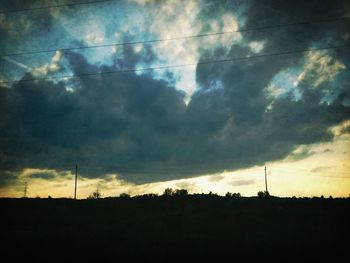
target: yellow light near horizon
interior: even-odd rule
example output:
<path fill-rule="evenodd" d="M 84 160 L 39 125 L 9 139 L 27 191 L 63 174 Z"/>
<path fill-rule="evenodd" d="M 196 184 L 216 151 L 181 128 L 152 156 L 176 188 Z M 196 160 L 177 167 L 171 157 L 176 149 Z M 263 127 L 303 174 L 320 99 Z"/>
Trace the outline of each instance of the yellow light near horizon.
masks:
<path fill-rule="evenodd" d="M 269 194 L 282 197 L 294 196 L 307 197 L 317 196 L 350 197 L 350 135 L 338 134 L 333 142 L 322 143 L 306 146 L 311 154 L 306 158 L 296 161 L 288 157 L 281 161 L 267 163 Z M 231 171 L 185 179 L 137 185 L 120 180 L 114 174 L 108 181 L 100 178 L 93 179 L 81 178 L 78 182 L 78 198 L 85 198 L 99 187 L 103 196 L 117 196 L 121 193 L 128 193 L 132 195 L 141 195 L 147 193 L 153 193 L 162 194 L 165 188 L 186 188 L 191 193 L 207 193 L 212 192 L 223 196 L 226 192 L 239 193 L 244 196 L 256 196 L 257 192 L 265 190 L 264 175 L 264 167 L 260 166 L 236 171 Z M 48 172 L 55 174 L 55 170 L 24 169 L 20 175 L 20 180 L 11 185 L 0 188 L 0 197 L 23 197 L 23 182 L 28 180 L 28 196 L 33 197 L 38 196 L 43 197 L 71 197 L 73 193 L 73 175 L 69 172 L 57 176 L 52 180 L 47 180 L 40 178 L 30 178 L 31 173 Z"/>

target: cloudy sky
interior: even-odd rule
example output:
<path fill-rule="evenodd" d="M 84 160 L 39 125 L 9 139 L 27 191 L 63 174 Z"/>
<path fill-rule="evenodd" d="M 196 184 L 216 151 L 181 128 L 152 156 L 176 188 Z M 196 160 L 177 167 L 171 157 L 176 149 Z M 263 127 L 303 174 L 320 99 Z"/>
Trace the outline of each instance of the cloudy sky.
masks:
<path fill-rule="evenodd" d="M 97 188 L 106 196 L 116 196 L 124 192 L 134 195 L 148 193 L 162 193 L 166 187 L 189 189 L 190 193 L 212 192 L 223 194 L 229 191 L 251 196 L 264 189 L 264 165 L 267 169 L 270 194 L 280 196 L 350 196 L 350 86 L 350 31 L 350 4 L 346 0 L 304 1 L 248 0 L 195 0 L 191 1 L 115 0 L 81 4 L 82 1 L 64 0 L 8 1 L 0 2 L 0 196 L 22 197 L 24 182 L 28 183 L 28 196 L 72 197 L 73 193 L 73 176 L 76 163 L 79 171 L 78 198 L 84 198 Z"/>

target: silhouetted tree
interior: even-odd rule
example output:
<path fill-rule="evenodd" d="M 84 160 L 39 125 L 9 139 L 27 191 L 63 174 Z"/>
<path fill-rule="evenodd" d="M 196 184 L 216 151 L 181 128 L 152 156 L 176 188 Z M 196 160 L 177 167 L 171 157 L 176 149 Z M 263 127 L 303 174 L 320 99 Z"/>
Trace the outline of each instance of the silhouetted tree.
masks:
<path fill-rule="evenodd" d="M 184 196 L 188 195 L 188 191 L 185 189 L 176 189 L 174 193 L 173 194 L 173 195 L 180 196 Z"/>
<path fill-rule="evenodd" d="M 257 194 L 258 197 L 263 198 L 269 197 L 270 195 L 268 191 L 259 191 Z"/>
<path fill-rule="evenodd" d="M 239 193 L 233 193 L 227 192 L 225 196 L 226 197 L 235 197 L 236 198 L 241 197 L 241 194 Z"/>
<path fill-rule="evenodd" d="M 163 195 L 166 196 L 173 196 L 174 194 L 174 190 L 171 188 L 166 188 L 164 191 Z"/>
<path fill-rule="evenodd" d="M 130 195 L 126 193 L 121 193 L 119 196 L 119 197 L 124 198 L 130 198 Z"/>
<path fill-rule="evenodd" d="M 140 197 L 144 197 L 149 198 L 154 198 L 158 197 L 158 194 L 152 193 L 147 193 L 149 194 L 145 194 Z"/>
<path fill-rule="evenodd" d="M 88 196 L 88 199 L 98 199 L 102 197 L 102 196 L 98 189 L 97 190 L 93 192 L 93 193 Z"/>

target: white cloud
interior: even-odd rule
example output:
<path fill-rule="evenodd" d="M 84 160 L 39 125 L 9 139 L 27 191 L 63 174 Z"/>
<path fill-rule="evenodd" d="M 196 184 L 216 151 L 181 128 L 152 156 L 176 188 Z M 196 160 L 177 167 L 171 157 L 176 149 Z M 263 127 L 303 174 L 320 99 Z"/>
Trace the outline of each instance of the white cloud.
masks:
<path fill-rule="evenodd" d="M 288 68 L 286 69 L 281 71 L 276 74 L 264 90 L 267 98 L 271 100 L 271 102 L 269 106 L 268 106 L 266 110 L 271 110 L 273 107 L 274 100 L 279 98 L 287 94 L 292 93 L 294 97 L 295 100 L 299 100 L 302 96 L 300 90 L 296 87 L 295 82 L 296 79 L 300 71 L 299 69 L 295 68 Z"/>
<path fill-rule="evenodd" d="M 95 31 L 90 33 L 89 33 L 85 36 L 84 40 L 87 44 L 92 45 L 96 44 L 100 44 L 104 42 L 104 38 L 102 34 L 103 33 L 99 31 Z"/>
<path fill-rule="evenodd" d="M 265 89 L 266 95 L 269 99 L 272 99 L 272 103 L 268 106 L 267 110 L 270 110 L 273 106 L 273 100 L 291 92 L 293 94 L 295 101 L 301 99 L 302 93 L 298 86 L 303 82 L 307 83 L 306 87 L 312 88 L 316 88 L 325 83 L 331 83 L 336 77 L 340 73 L 346 69 L 346 66 L 339 60 L 333 57 L 326 51 L 313 51 L 306 55 L 303 63 L 298 67 L 288 68 L 281 71 L 275 75 L 269 84 Z M 337 94 L 339 87 L 334 88 L 331 84 L 322 87 L 322 92 L 324 96 L 322 102 L 332 103 L 332 95 Z"/>
<path fill-rule="evenodd" d="M 237 31 L 238 29 L 238 24 L 236 18 L 230 13 L 226 13 L 222 16 L 223 26 L 223 30 L 224 32 L 231 31 Z"/>
<path fill-rule="evenodd" d="M 202 25 L 197 16 L 200 10 L 200 1 L 186 1 L 186 2 L 170 0 L 161 4 L 157 13 L 152 21 L 149 29 L 151 33 L 155 35 L 160 39 L 196 35 L 200 32 Z M 157 61 L 155 66 L 195 63 L 199 60 L 199 46 L 198 41 L 191 39 L 180 39 L 182 40 L 170 41 L 164 41 L 152 46 L 160 61 Z M 190 67 L 182 70 L 170 70 L 178 79 L 177 88 L 184 91 L 189 95 L 193 93 L 196 85 L 195 80 L 195 69 Z M 164 71 L 157 71 L 158 77 L 162 77 L 162 75 L 167 73 Z"/>
<path fill-rule="evenodd" d="M 59 66 L 58 64 L 62 56 L 62 53 L 60 51 L 56 51 L 56 52 L 52 59 L 50 64 L 49 65 L 49 70 L 53 72 L 54 71 L 55 71 L 59 70 Z"/>
<path fill-rule="evenodd" d="M 266 90 L 269 97 L 270 96 L 274 98 L 277 98 L 281 96 L 281 95 L 285 93 L 285 91 L 281 88 L 276 85 L 277 84 L 271 83 L 267 86 Z"/>
<path fill-rule="evenodd" d="M 218 21 L 214 20 L 210 23 L 210 27 L 213 32 L 219 32 L 220 28 Z"/>
<path fill-rule="evenodd" d="M 110 21 L 106 21 L 107 17 L 114 17 L 116 13 L 111 9 L 107 13 L 112 12 L 104 17 L 98 16 L 92 12 L 88 12 L 83 9 L 79 11 L 85 22 L 81 27 L 81 21 L 78 22 L 71 12 L 55 13 L 54 17 L 57 18 L 70 36 L 78 40 L 82 40 L 87 45 L 95 45 L 114 42 L 119 43 L 126 41 L 136 41 L 146 39 L 164 39 L 178 37 L 197 35 L 203 33 L 227 31 L 232 32 L 238 29 L 238 21 L 235 15 L 230 12 L 225 12 L 221 15 L 206 21 L 202 20 L 200 13 L 205 4 L 203 0 L 190 0 L 186 1 L 170 0 L 164 1 L 142 0 L 129 0 L 129 2 L 141 5 L 136 10 L 142 9 L 145 12 L 125 12 L 119 19 L 123 21 L 122 25 L 114 24 L 115 28 L 111 34 L 106 34 L 107 30 L 106 24 L 113 25 Z M 170 65 L 191 64 L 195 64 L 199 61 L 201 54 L 201 50 L 208 50 L 220 47 L 224 47 L 227 53 L 232 45 L 242 40 L 242 34 L 238 33 L 232 33 L 200 38 L 181 39 L 174 41 L 164 41 L 152 44 L 151 46 L 158 59 L 151 64 L 145 65 L 143 61 L 135 67 L 154 67 Z M 154 72 L 156 78 L 167 79 L 170 71 L 174 75 L 174 79 L 177 79 L 176 88 L 185 92 L 189 99 L 196 89 L 196 71 L 195 67 L 183 67 L 182 70 L 158 70 Z M 107 48 L 100 48 L 83 51 L 90 63 L 113 64 L 113 56 L 118 50 L 113 47 Z M 136 45 L 133 46 L 135 53 L 142 52 L 142 45 Z M 207 32 L 203 32 L 204 25 L 209 23 L 210 27 Z"/>
<path fill-rule="evenodd" d="M 113 54 L 117 53 L 118 49 L 117 46 L 113 46 L 111 49 L 112 54 Z"/>
<path fill-rule="evenodd" d="M 265 42 L 263 41 L 253 41 L 249 43 L 249 46 L 252 52 L 256 53 L 260 53 L 261 51 L 264 47 Z"/>
<path fill-rule="evenodd" d="M 303 71 L 298 75 L 296 81 L 295 79 L 294 85 L 296 86 L 302 81 L 307 79 L 311 81 L 313 87 L 317 87 L 323 83 L 331 81 L 335 78 L 337 74 L 344 70 L 347 67 L 340 61 L 331 56 L 327 51 L 313 51 L 308 54 L 306 58 L 306 62 L 305 62 Z"/>
<path fill-rule="evenodd" d="M 136 53 L 140 53 L 143 48 L 143 45 L 141 44 L 138 44 L 134 45 L 134 52 Z"/>
<path fill-rule="evenodd" d="M 221 32 L 225 32 L 225 34 L 210 36 L 212 37 L 206 37 L 199 40 L 202 48 L 209 49 L 220 46 L 227 48 L 227 53 L 233 44 L 238 43 L 242 40 L 242 36 L 240 32 L 236 32 L 239 28 L 238 24 L 238 20 L 233 13 L 225 13 L 217 19 L 210 22 L 210 32 L 214 33 Z"/>
<path fill-rule="evenodd" d="M 62 54 L 60 50 L 57 50 L 51 60 L 50 63 L 45 64 L 32 70 L 32 74 L 35 76 L 48 75 L 46 74 L 51 73 L 59 71 L 61 69 L 60 65 L 60 61 L 62 57 Z"/>
<path fill-rule="evenodd" d="M 169 0 L 160 4 L 156 14 L 149 27 L 150 32 L 155 35 L 160 39 L 165 39 L 177 37 L 190 36 L 201 34 L 204 25 L 199 16 L 202 6 L 202 1 L 197 1 L 191 0 L 183 2 L 184 1 Z M 200 50 L 206 49 L 212 49 L 221 46 L 225 47 L 228 51 L 231 46 L 236 42 L 240 41 L 242 37 L 240 33 L 232 33 L 213 36 L 202 38 L 195 38 L 181 39 L 174 41 L 162 41 L 152 46 L 153 50 L 157 55 L 159 60 L 152 65 L 153 66 L 192 64 L 196 65 L 201 56 Z M 196 68 L 191 66 L 180 69 L 170 69 L 169 71 L 174 74 L 175 78 L 177 79 L 176 88 L 183 91 L 187 94 L 187 102 L 196 89 Z M 238 29 L 238 23 L 236 17 L 231 13 L 227 12 L 217 19 L 210 21 L 204 21 L 209 23 L 210 27 L 210 32 L 232 32 Z M 157 78 L 162 78 L 166 71 L 156 71 L 155 73 Z"/>

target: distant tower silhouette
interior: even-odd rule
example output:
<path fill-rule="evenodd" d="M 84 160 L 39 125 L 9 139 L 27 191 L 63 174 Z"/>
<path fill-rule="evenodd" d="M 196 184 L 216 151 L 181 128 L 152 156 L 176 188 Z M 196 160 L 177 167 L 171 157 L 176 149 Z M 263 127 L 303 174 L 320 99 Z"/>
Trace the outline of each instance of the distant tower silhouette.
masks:
<path fill-rule="evenodd" d="M 24 193 L 23 197 L 26 198 L 27 196 L 27 182 L 25 182 L 24 187 Z"/>
<path fill-rule="evenodd" d="M 264 170 L 265 172 L 265 183 L 266 193 L 268 193 L 267 180 L 266 165 Z"/>
<path fill-rule="evenodd" d="M 76 199 L 77 189 L 77 179 L 78 171 L 78 167 L 76 164 L 75 175 L 75 182 L 74 195 L 74 199 Z"/>

